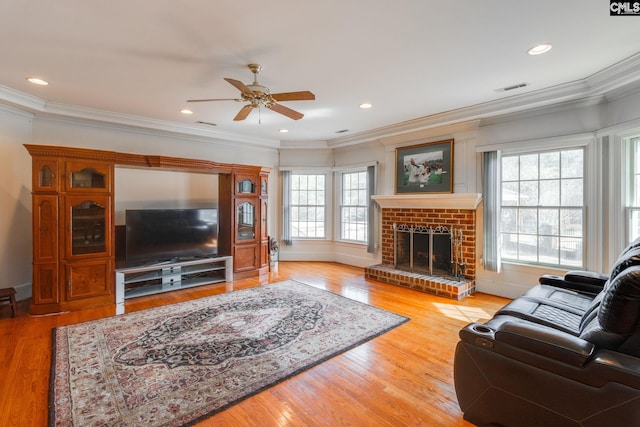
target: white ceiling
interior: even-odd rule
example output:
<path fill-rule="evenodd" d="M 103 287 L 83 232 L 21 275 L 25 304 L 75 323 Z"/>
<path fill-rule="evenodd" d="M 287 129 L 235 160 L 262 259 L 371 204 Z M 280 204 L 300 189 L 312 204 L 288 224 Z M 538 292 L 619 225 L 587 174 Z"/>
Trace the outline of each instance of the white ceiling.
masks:
<path fill-rule="evenodd" d="M 590 77 L 623 61 L 640 63 L 640 16 L 609 17 L 609 3 L 603 0 L 462 0 L 454 2 L 427 0 L 330 0 L 316 1 L 282 0 L 260 1 L 242 0 L 3 0 L 0 4 L 0 102 L 44 114 L 57 114 L 145 124 L 151 127 L 205 128 L 214 133 L 277 141 L 329 141 L 412 120 L 478 105 L 495 105 L 509 96 L 510 100 L 581 83 L 583 88 Z M 190 104 L 184 101 L 195 98 L 237 98 L 239 92 L 222 77 L 252 82 L 249 62 L 264 66 L 258 81 L 275 92 L 311 90 L 317 100 L 282 103 L 306 115 L 297 122 L 271 111 L 253 112 L 246 121 L 232 121 L 242 105 L 234 101 Z M 543 56 L 528 56 L 527 49 L 543 42 L 553 43 L 553 49 Z M 38 87 L 26 82 L 27 75 L 48 79 L 50 86 Z M 503 93 L 497 89 L 525 82 L 527 87 Z M 178 110 L 189 105 L 195 114 L 185 117 Z M 374 104 L 368 111 L 357 107 L 365 101 Z M 216 127 L 194 124 L 198 121 L 216 123 Z M 277 132 L 281 128 L 289 129 L 288 135 Z M 589 94 L 581 89 L 575 96 Z"/>

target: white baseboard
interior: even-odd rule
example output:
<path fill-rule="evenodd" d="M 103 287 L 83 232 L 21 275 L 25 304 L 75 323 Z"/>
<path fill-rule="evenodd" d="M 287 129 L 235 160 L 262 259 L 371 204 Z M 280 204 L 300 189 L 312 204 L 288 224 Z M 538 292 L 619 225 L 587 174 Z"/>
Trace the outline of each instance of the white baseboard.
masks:
<path fill-rule="evenodd" d="M 478 292 L 514 299 L 521 296 L 529 290 L 533 286 L 525 286 L 509 283 L 483 279 L 476 277 L 476 291 Z"/>

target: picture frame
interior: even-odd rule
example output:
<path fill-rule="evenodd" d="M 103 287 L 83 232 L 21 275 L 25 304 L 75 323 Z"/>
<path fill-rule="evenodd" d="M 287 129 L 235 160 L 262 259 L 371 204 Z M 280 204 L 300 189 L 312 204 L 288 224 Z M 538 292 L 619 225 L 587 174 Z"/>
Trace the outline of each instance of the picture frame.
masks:
<path fill-rule="evenodd" d="M 396 175 L 395 194 L 414 193 L 453 193 L 453 157 L 454 139 L 445 140 L 403 147 L 396 149 Z"/>

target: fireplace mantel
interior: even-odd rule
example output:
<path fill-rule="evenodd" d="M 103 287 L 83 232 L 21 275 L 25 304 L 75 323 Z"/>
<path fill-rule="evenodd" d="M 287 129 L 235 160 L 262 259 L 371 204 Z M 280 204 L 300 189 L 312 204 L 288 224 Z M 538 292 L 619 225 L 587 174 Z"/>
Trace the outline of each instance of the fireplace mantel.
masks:
<path fill-rule="evenodd" d="M 465 209 L 476 210 L 482 200 L 482 193 L 447 193 L 445 194 L 410 194 L 388 195 L 374 195 L 370 197 L 379 204 L 382 209 L 391 208 L 407 208 L 430 209 Z"/>

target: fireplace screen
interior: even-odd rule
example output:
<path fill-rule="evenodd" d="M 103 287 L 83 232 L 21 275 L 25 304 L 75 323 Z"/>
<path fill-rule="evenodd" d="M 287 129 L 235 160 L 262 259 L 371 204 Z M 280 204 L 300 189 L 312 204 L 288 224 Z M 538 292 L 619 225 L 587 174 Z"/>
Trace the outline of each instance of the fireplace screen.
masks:
<path fill-rule="evenodd" d="M 442 227 L 407 226 L 394 224 L 394 265 L 396 269 L 434 276 L 446 276 L 461 277 L 464 265 L 460 258 L 461 232 L 452 228 Z"/>

